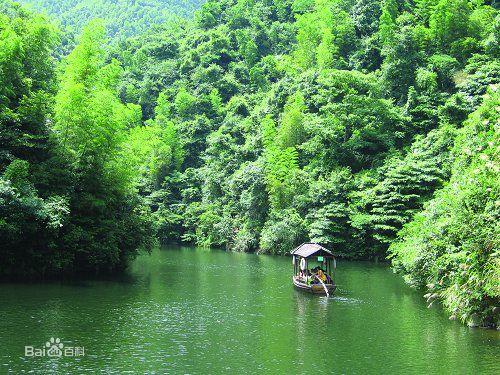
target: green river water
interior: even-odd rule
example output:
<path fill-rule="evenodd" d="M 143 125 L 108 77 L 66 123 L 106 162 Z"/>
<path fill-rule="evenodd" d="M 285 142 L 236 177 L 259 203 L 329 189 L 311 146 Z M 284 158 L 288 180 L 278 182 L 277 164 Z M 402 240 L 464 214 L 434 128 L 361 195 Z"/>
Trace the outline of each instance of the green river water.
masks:
<path fill-rule="evenodd" d="M 291 259 L 190 248 L 167 248 L 139 257 L 121 279 L 64 283 L 22 284 L 0 283 L 0 373 L 78 374 L 83 373 L 146 373 L 215 374 L 222 373 L 311 374 L 326 373 L 343 374 L 500 374 L 500 331 L 471 329 L 449 319 L 438 306 L 428 309 L 421 294 L 409 288 L 385 265 L 366 262 L 339 262 L 336 274 L 337 291 L 332 298 L 314 296 L 295 290 L 291 283 Z M 77 356 L 70 352 L 57 357 L 25 357 L 25 345 L 41 349 L 51 337 L 60 339 L 65 348 L 85 348 Z"/>

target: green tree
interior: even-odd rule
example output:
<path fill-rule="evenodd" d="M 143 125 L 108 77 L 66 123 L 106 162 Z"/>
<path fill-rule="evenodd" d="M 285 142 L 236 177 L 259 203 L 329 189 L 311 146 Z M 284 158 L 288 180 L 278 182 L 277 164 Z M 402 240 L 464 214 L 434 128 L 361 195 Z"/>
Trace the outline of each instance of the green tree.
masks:
<path fill-rule="evenodd" d="M 494 125 L 498 120 L 498 112 L 499 96 L 498 92 L 493 91 L 488 94 L 483 103 L 468 119 L 456 140 L 453 151 L 454 159 L 450 181 L 403 230 L 400 234 L 400 240 L 390 247 L 394 265 L 410 282 L 427 288 L 429 302 L 437 299 L 441 300 L 453 319 L 459 319 L 471 325 L 498 325 L 493 309 L 499 303 L 500 293 L 499 274 L 498 229 L 499 211 L 497 202 L 500 195 L 500 186 L 498 182 L 498 138 L 495 133 Z"/>
<path fill-rule="evenodd" d="M 429 23 L 431 32 L 434 40 L 438 48 L 442 51 L 448 51 L 454 44 L 456 45 L 468 36 L 469 24 L 469 18 L 471 14 L 471 6 L 468 0 L 441 0 L 436 5 L 430 17 Z"/>
<path fill-rule="evenodd" d="M 396 0 L 384 0 L 381 4 L 381 14 L 379 22 L 379 36 L 380 42 L 383 48 L 393 43 L 394 41 L 396 30 L 396 19 L 398 15 L 398 8 Z"/>
<path fill-rule="evenodd" d="M 277 129 L 275 123 L 272 118 L 268 116 L 262 122 L 263 133 L 264 153 L 266 173 L 266 178 L 271 204 L 275 210 L 283 209 L 290 206 L 293 195 L 293 188 L 292 179 L 294 176 L 294 172 L 298 170 L 298 153 L 295 147 L 279 141 L 281 137 L 281 129 Z"/>

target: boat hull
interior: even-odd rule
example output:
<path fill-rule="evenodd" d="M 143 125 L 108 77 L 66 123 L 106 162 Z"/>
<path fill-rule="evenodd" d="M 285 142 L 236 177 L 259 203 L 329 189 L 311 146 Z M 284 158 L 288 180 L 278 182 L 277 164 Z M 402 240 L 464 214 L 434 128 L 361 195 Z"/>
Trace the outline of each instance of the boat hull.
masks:
<path fill-rule="evenodd" d="M 324 288 L 323 285 L 319 284 L 314 284 L 308 285 L 304 283 L 301 282 L 294 277 L 292 279 L 294 285 L 296 289 L 314 294 L 325 295 L 326 293 Z M 335 284 L 325 284 L 329 294 L 333 294 L 336 288 Z"/>

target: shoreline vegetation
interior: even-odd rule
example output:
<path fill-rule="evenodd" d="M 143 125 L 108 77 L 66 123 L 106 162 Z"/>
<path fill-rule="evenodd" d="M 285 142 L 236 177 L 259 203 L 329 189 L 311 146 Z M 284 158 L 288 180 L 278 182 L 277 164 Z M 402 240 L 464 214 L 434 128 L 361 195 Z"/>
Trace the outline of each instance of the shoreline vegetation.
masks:
<path fill-rule="evenodd" d="M 103 275 L 121 272 L 141 250 L 148 251 L 158 243 L 177 243 L 239 251 L 284 255 L 302 242 L 318 242 L 345 259 L 388 259 L 409 284 L 422 290 L 429 303 L 441 302 L 451 317 L 471 326 L 500 327 L 500 170 L 499 143 L 500 19 L 497 2 L 474 0 L 207 0 L 191 19 L 179 19 L 152 26 L 159 15 L 141 8 L 137 24 L 123 33 L 108 26 L 126 27 L 112 11 L 84 27 L 77 13 L 65 20 L 63 32 L 54 23 L 67 17 L 68 1 L 29 1 L 48 10 L 50 17 L 34 13 L 8 0 L 0 0 L 0 276 L 4 278 L 39 278 L 80 273 Z M 186 14 L 199 3 L 186 1 Z M 82 30 L 77 39 L 67 25 Z M 90 0 L 81 2 L 84 9 L 92 9 Z"/>

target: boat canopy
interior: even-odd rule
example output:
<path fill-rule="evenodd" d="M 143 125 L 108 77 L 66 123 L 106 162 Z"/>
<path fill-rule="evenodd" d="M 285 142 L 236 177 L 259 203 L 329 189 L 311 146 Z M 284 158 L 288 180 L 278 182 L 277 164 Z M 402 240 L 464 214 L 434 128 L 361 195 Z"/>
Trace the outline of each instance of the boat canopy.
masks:
<path fill-rule="evenodd" d="M 334 257 L 333 253 L 327 249 L 318 244 L 314 243 L 303 243 L 303 244 L 294 249 L 290 255 L 299 256 L 303 258 L 308 258 L 313 256 Z"/>

